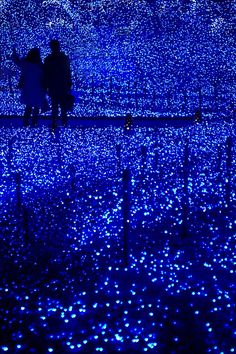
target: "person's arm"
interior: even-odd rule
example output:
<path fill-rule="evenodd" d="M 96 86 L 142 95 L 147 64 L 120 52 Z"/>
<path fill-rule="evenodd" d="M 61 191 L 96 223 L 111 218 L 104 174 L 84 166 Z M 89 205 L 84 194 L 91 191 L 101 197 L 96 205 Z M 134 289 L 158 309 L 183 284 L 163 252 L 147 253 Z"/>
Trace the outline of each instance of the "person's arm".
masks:
<path fill-rule="evenodd" d="M 20 59 L 19 55 L 17 53 L 15 48 L 13 48 L 12 59 L 15 64 L 21 67 L 22 65 L 22 59 Z"/>
<path fill-rule="evenodd" d="M 49 82 L 48 77 L 49 73 L 48 66 L 48 59 L 46 58 L 43 65 L 43 86 L 46 91 L 48 88 L 48 80 Z"/>
<path fill-rule="evenodd" d="M 72 85 L 72 77 L 71 73 L 70 62 L 68 57 L 66 57 L 67 61 L 66 62 L 66 67 L 67 77 L 68 89 L 71 89 Z"/>

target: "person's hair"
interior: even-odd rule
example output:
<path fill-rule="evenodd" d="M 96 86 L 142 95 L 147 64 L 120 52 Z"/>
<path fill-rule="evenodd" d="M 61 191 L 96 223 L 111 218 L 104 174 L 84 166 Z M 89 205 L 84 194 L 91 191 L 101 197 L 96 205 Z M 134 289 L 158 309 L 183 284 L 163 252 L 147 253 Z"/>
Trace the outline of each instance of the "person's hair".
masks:
<path fill-rule="evenodd" d="M 57 52 L 60 51 L 60 42 L 56 39 L 52 39 L 50 42 L 50 47 L 53 52 Z"/>
<path fill-rule="evenodd" d="M 40 52 L 39 48 L 34 48 L 30 49 L 26 56 L 25 61 L 35 64 L 41 64 L 42 61 L 41 60 Z"/>

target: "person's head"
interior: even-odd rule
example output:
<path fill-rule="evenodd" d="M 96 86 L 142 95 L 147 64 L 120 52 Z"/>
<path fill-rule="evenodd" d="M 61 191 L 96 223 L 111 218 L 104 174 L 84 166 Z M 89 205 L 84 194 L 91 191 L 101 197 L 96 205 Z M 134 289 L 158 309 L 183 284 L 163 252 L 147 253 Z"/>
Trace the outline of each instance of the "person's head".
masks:
<path fill-rule="evenodd" d="M 60 42 L 58 40 L 54 39 L 50 41 L 50 48 L 53 53 L 56 53 L 60 51 Z"/>
<path fill-rule="evenodd" d="M 25 59 L 26 61 L 34 64 L 38 64 L 41 63 L 40 51 L 39 48 L 33 48 L 31 49 L 30 49 Z"/>

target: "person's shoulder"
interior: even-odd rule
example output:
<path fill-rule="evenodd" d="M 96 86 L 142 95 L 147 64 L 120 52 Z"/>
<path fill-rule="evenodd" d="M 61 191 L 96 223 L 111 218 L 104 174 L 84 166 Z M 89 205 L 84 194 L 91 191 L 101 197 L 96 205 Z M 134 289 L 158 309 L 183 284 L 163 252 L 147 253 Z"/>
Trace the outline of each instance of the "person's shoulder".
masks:
<path fill-rule="evenodd" d="M 48 59 L 54 58 L 53 57 L 53 53 L 49 53 L 46 57 L 45 60 Z"/>
<path fill-rule="evenodd" d="M 52 53 L 50 54 L 45 58 L 44 62 L 44 66 L 48 67 L 52 67 L 53 66 L 57 63 L 58 59 L 58 57 L 57 57 L 53 54 Z"/>
<path fill-rule="evenodd" d="M 45 63 L 49 62 L 51 59 L 51 54 L 50 54 L 46 56 L 44 62 Z"/>
<path fill-rule="evenodd" d="M 65 59 L 69 59 L 68 55 L 64 52 L 60 52 L 60 56 Z"/>

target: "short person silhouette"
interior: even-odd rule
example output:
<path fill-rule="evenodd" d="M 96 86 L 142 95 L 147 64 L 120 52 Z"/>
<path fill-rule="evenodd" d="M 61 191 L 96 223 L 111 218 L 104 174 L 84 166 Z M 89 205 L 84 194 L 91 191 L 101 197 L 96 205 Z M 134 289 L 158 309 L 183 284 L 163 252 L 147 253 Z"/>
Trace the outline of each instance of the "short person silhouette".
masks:
<path fill-rule="evenodd" d="M 43 106 L 45 102 L 45 98 L 46 92 L 44 84 L 44 75 L 43 66 L 40 55 L 40 50 L 37 48 L 31 48 L 25 58 L 21 59 L 14 48 L 12 59 L 19 66 L 21 70 L 21 74 L 18 88 L 19 87 L 21 91 L 21 102 L 25 105 L 24 120 L 24 125 L 28 127 L 30 118 L 32 115 L 33 126 L 36 126 L 38 117 L 39 111 Z"/>

